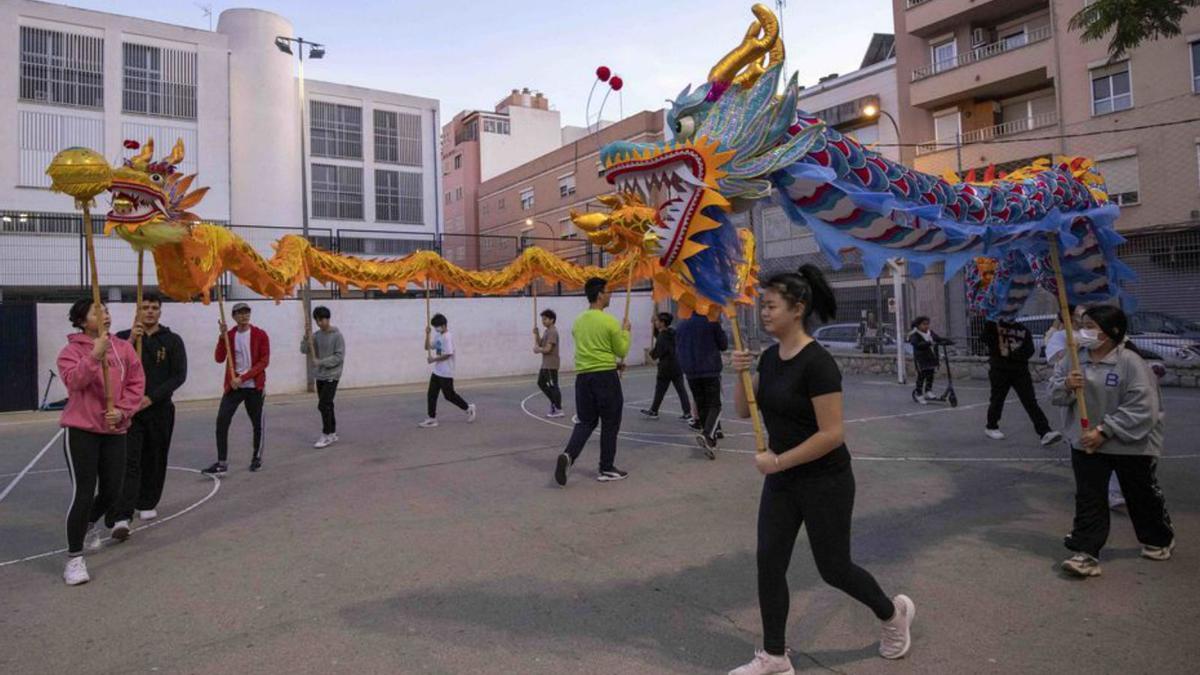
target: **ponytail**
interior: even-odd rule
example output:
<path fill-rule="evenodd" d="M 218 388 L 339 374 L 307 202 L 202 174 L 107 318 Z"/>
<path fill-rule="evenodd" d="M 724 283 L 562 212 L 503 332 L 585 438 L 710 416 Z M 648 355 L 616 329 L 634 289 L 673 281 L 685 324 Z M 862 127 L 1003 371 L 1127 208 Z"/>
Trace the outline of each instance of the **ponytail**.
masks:
<path fill-rule="evenodd" d="M 1126 315 L 1120 308 L 1109 305 L 1097 305 L 1086 310 L 1084 315 L 1093 320 L 1102 332 L 1116 344 L 1136 354 L 1144 360 L 1158 360 L 1156 356 L 1152 355 L 1141 349 L 1128 339 L 1128 319 Z"/>
<path fill-rule="evenodd" d="M 761 284 L 761 288 L 775 290 L 791 308 L 800 303 L 804 306 L 803 322 L 807 331 L 810 317 L 815 314 L 823 323 L 835 318 L 837 310 L 836 299 L 832 289 L 821 270 L 813 264 L 804 264 L 795 272 L 785 272 L 774 275 Z"/>

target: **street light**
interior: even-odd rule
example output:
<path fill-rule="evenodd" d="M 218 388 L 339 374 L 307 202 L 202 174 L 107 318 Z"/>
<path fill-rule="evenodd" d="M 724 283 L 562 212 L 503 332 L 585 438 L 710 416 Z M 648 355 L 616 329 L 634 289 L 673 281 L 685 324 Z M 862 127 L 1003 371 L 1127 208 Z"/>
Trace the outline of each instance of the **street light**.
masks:
<path fill-rule="evenodd" d="M 302 235 L 307 241 L 309 237 L 309 220 L 307 168 L 306 123 L 306 105 L 304 85 L 304 69 L 305 47 L 308 46 L 308 55 L 310 59 L 321 59 L 325 53 L 324 45 L 298 37 L 276 36 L 274 40 L 275 45 L 282 53 L 290 55 L 294 53 L 298 56 L 298 92 L 300 119 L 301 183 L 302 193 Z M 305 338 L 309 346 L 307 377 L 307 391 L 314 391 L 313 368 L 315 354 L 312 343 L 311 314 L 311 283 L 306 275 L 303 284 L 302 306 L 304 314 Z M 291 42 L 298 46 L 296 52 L 292 51 Z"/>

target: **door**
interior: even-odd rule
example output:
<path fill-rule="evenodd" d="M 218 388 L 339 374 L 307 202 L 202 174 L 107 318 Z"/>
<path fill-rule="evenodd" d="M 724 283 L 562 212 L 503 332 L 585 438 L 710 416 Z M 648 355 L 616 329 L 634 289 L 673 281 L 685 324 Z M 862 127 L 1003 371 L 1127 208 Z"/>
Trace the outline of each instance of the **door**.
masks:
<path fill-rule="evenodd" d="M 0 411 L 35 410 L 38 406 L 37 375 L 37 316 L 35 304 L 0 304 L 0 371 L 5 375 L 0 380 Z"/>

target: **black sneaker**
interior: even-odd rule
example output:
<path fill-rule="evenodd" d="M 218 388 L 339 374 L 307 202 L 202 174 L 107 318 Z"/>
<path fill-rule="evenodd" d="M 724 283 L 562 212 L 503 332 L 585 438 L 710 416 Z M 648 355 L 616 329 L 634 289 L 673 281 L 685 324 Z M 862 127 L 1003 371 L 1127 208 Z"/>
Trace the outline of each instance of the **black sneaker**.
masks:
<path fill-rule="evenodd" d="M 703 429 L 703 425 L 699 419 L 694 417 L 690 419 L 688 424 L 689 428 L 695 431 L 700 431 Z"/>
<path fill-rule="evenodd" d="M 697 434 L 696 439 L 697 445 L 702 449 L 706 457 L 710 460 L 715 460 L 716 458 L 715 451 L 717 447 L 717 443 L 715 439 L 711 439 L 703 434 Z"/>
<path fill-rule="evenodd" d="M 609 469 L 600 471 L 597 476 L 597 480 L 601 482 L 619 481 L 628 477 L 628 473 L 615 467 Z"/>
<path fill-rule="evenodd" d="M 569 455 L 564 452 L 558 456 L 554 475 L 556 483 L 561 487 L 565 487 L 567 480 L 567 475 L 572 463 Z"/>
<path fill-rule="evenodd" d="M 640 409 L 640 414 L 650 419 L 659 419 L 659 413 L 655 411 L 648 409 Z"/>
<path fill-rule="evenodd" d="M 682 421 L 686 422 L 690 424 L 693 422 L 693 418 L 691 414 L 684 414 L 680 415 L 678 419 Z"/>
<path fill-rule="evenodd" d="M 725 438 L 725 435 L 721 426 L 718 424 L 717 428 L 714 433 L 714 439 L 721 440 Z"/>
<path fill-rule="evenodd" d="M 221 475 L 227 473 L 228 468 L 226 463 L 218 461 L 201 471 L 202 474 L 209 475 Z"/>
<path fill-rule="evenodd" d="M 253 458 L 248 470 L 252 472 L 256 472 L 262 469 L 262 461 L 258 458 Z"/>

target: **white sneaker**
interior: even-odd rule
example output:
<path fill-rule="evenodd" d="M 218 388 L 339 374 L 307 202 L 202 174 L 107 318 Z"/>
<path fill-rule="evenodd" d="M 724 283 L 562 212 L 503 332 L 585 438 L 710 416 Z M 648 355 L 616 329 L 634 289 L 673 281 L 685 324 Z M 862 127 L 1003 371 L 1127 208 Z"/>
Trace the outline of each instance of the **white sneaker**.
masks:
<path fill-rule="evenodd" d="M 729 675 L 794 675 L 795 671 L 790 660 L 787 656 L 773 656 L 762 650 L 756 650 L 754 659 L 750 662 L 729 672 Z"/>
<path fill-rule="evenodd" d="M 559 409 L 553 409 L 545 416 L 548 418 L 561 418 L 566 415 Z"/>
<path fill-rule="evenodd" d="M 129 538 L 131 531 L 130 525 L 128 520 L 122 520 L 115 522 L 111 532 L 113 539 L 119 542 L 123 542 Z"/>
<path fill-rule="evenodd" d="M 1165 561 L 1171 558 L 1175 543 L 1173 539 L 1166 547 L 1160 547 L 1147 545 L 1143 545 L 1141 551 L 1141 557 L 1152 560 L 1161 561 Z"/>
<path fill-rule="evenodd" d="M 138 512 L 138 517 L 140 520 L 147 521 L 155 519 L 158 517 L 157 511 L 154 508 L 149 510 L 142 510 Z"/>
<path fill-rule="evenodd" d="M 83 556 L 73 556 L 68 558 L 63 574 L 63 578 L 65 583 L 70 586 L 80 585 L 88 582 L 90 579 Z"/>
<path fill-rule="evenodd" d="M 1108 504 L 1110 510 L 1115 510 L 1123 507 L 1126 505 L 1126 501 L 1121 492 L 1117 491 L 1116 492 L 1110 491 L 1108 494 Z"/>
<path fill-rule="evenodd" d="M 580 424 L 580 420 L 577 414 L 572 416 L 572 423 L 576 425 Z"/>
<path fill-rule="evenodd" d="M 901 594 L 894 597 L 895 614 L 892 619 L 883 623 L 879 652 L 884 659 L 900 659 L 907 654 L 911 646 L 911 625 L 915 617 L 915 604 L 908 596 Z"/>
<path fill-rule="evenodd" d="M 332 443 L 333 442 L 339 442 L 340 438 L 337 433 L 333 433 L 328 435 Z"/>
<path fill-rule="evenodd" d="M 469 423 L 473 423 L 476 419 L 477 413 L 475 404 L 469 404 L 466 413 L 466 421 Z"/>
<path fill-rule="evenodd" d="M 433 428 L 439 425 L 437 418 L 428 418 L 418 424 L 419 427 L 424 428 Z"/>
<path fill-rule="evenodd" d="M 928 401 L 925 394 L 919 394 L 916 398 L 917 403 L 921 405 L 928 405 Z"/>
<path fill-rule="evenodd" d="M 1005 434 L 998 429 L 985 428 L 984 433 L 987 437 L 993 440 L 1002 440 L 1006 438 Z"/>
<path fill-rule="evenodd" d="M 1069 574 L 1078 577 L 1084 577 L 1099 576 L 1101 572 L 1098 559 L 1084 553 L 1077 553 L 1070 558 L 1064 561 L 1060 565 L 1061 569 Z"/>
<path fill-rule="evenodd" d="M 328 435 L 322 434 L 318 438 L 313 447 L 318 449 L 327 447 L 333 443 L 332 437 Z"/>
<path fill-rule="evenodd" d="M 103 528 L 97 523 L 93 523 L 85 534 L 84 545 L 85 550 L 92 551 L 97 551 L 101 549 L 103 545 Z"/>
<path fill-rule="evenodd" d="M 1041 445 L 1048 446 L 1056 443 L 1062 440 L 1063 436 L 1059 431 L 1052 430 L 1048 432 L 1041 437 Z"/>

